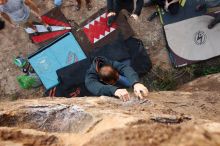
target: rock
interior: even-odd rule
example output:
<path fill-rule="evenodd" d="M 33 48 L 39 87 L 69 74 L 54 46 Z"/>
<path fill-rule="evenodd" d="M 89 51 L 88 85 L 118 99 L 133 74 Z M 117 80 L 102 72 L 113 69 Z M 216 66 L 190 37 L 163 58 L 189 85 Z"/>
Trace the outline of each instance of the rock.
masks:
<path fill-rule="evenodd" d="M 194 91 L 212 91 L 219 92 L 220 86 L 220 73 L 217 74 L 211 75 L 210 75 L 203 77 L 197 79 L 180 87 L 178 90 L 181 91 L 193 92 Z"/>
<path fill-rule="evenodd" d="M 151 93 L 147 99 L 141 101 L 134 98 L 128 102 L 122 102 L 121 100 L 109 97 L 94 97 L 67 99 L 65 98 L 44 98 L 25 100 L 19 100 L 11 102 L 0 102 L 1 111 L 0 116 L 0 145 L 18 144 L 23 145 L 41 145 L 42 142 L 44 145 L 81 146 L 132 146 L 136 145 L 141 146 L 151 145 L 160 146 L 170 145 L 168 146 L 189 146 L 206 144 L 212 146 L 219 144 L 220 118 L 220 94 L 215 92 L 165 92 Z M 159 118 L 159 123 L 152 121 L 152 116 L 157 122 Z M 210 101 L 210 95 L 212 98 Z M 163 124 L 164 122 L 169 124 Z"/>
<path fill-rule="evenodd" d="M 70 132 L 75 133 L 81 131 L 85 128 L 86 123 L 88 123 L 92 122 L 92 116 L 84 111 L 83 109 L 77 106 L 72 106 L 60 104 L 56 104 L 54 105 L 38 105 L 24 106 L 15 111 L 11 111 L 11 113 L 9 114 L 2 114 L 1 116 L 0 125 L 4 125 L 14 127 L 16 127 L 18 123 L 20 128 L 21 127 L 33 129 L 37 129 L 42 131 L 51 132 Z"/>
<path fill-rule="evenodd" d="M 151 119 L 152 120 L 159 123 L 170 124 L 177 124 L 181 123 L 185 121 L 191 120 L 193 118 L 183 115 L 179 115 L 181 116 L 175 115 L 154 115 L 156 116 L 152 116 Z"/>

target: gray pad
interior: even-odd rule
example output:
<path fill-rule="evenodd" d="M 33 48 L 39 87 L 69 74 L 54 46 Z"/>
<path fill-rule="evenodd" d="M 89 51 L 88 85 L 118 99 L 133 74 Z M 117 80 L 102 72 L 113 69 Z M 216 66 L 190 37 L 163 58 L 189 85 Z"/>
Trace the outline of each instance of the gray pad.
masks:
<path fill-rule="evenodd" d="M 220 24 L 218 24 L 212 29 L 208 29 L 207 27 L 210 22 L 215 18 L 212 17 L 207 15 L 203 15 L 178 22 L 164 26 L 168 44 L 173 53 L 182 58 L 186 60 L 193 61 L 200 61 L 209 59 L 220 55 Z"/>

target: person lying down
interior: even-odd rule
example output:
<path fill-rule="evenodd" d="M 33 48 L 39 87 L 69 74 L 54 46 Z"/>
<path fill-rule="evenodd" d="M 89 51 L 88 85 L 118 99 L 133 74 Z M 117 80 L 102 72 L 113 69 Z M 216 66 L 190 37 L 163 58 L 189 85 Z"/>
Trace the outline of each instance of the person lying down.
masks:
<path fill-rule="evenodd" d="M 93 61 L 93 62 L 91 66 L 87 71 L 85 79 L 85 85 L 88 90 L 95 96 L 114 96 L 126 101 L 130 100 L 131 98 L 126 88 L 133 88 L 134 92 L 137 97 L 141 99 L 145 98 L 148 94 L 148 90 L 144 85 L 140 83 L 138 75 L 129 65 L 129 61 L 122 63 L 115 61 L 110 60 L 104 57 L 96 57 Z"/>

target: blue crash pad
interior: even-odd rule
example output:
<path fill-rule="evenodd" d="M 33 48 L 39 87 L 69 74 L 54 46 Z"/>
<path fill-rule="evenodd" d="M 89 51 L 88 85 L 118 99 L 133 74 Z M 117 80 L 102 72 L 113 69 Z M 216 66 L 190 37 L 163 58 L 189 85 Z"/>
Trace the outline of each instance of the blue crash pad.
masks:
<path fill-rule="evenodd" d="M 86 59 L 86 55 L 85 54 L 76 40 L 72 33 L 67 33 L 50 44 L 42 48 L 37 52 L 32 55 L 28 58 L 30 63 L 40 78 L 42 82 L 46 89 L 49 89 L 59 84 L 58 77 L 56 73 L 57 70 L 84 59 Z"/>

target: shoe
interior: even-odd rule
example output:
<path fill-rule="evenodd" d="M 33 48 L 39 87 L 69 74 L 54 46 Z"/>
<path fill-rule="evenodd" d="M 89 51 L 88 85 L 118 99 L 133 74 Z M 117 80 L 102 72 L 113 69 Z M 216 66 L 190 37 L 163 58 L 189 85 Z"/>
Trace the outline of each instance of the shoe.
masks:
<path fill-rule="evenodd" d="M 91 3 L 87 3 L 86 6 L 88 11 L 89 11 L 93 8 L 92 7 Z"/>
<path fill-rule="evenodd" d="M 117 16 L 111 16 L 109 17 L 108 18 L 107 25 L 110 27 L 111 26 L 114 21 L 115 23 L 116 17 Z"/>

